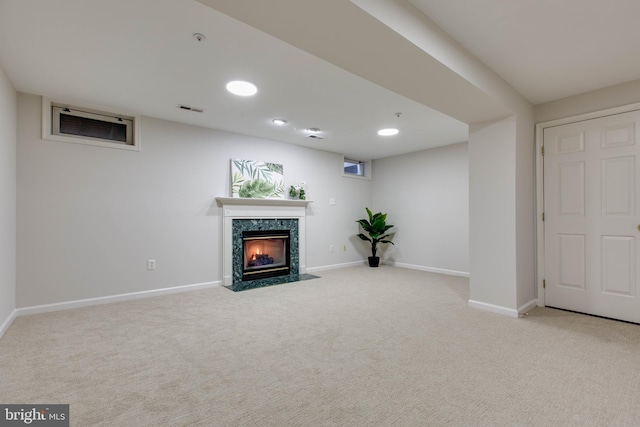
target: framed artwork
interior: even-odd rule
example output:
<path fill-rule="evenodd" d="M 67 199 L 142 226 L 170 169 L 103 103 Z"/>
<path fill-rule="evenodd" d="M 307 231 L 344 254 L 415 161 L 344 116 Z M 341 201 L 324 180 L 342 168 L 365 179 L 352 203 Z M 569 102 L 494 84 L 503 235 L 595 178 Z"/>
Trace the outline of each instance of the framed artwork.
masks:
<path fill-rule="evenodd" d="M 283 175 L 283 165 L 279 164 L 262 162 L 253 160 L 231 159 L 231 197 L 238 198 L 256 198 L 285 199 L 285 193 Z"/>

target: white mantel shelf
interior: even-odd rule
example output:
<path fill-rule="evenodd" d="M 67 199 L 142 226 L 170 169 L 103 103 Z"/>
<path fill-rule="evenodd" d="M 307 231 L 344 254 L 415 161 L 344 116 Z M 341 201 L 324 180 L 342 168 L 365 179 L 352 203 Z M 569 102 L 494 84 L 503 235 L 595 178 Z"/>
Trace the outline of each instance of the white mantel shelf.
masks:
<path fill-rule="evenodd" d="M 218 197 L 214 198 L 222 205 L 259 206 L 287 206 L 298 207 L 302 206 L 306 207 L 314 201 L 306 200 L 273 199 L 244 198 Z"/>

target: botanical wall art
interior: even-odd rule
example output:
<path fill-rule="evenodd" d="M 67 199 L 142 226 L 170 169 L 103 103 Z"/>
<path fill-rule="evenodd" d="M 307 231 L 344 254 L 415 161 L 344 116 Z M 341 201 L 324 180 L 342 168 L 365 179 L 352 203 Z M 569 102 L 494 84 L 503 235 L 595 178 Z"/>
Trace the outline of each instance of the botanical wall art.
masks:
<path fill-rule="evenodd" d="M 239 198 L 268 198 L 285 199 L 285 193 L 283 175 L 283 167 L 281 164 L 269 163 L 251 160 L 231 159 L 231 175 L 232 197 Z"/>

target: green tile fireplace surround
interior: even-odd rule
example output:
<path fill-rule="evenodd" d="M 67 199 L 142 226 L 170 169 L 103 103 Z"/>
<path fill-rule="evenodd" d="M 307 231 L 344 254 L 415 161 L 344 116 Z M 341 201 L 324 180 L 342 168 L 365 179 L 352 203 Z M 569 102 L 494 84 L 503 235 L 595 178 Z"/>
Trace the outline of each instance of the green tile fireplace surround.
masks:
<path fill-rule="evenodd" d="M 234 291 L 238 291 L 279 284 L 311 279 L 317 277 L 306 273 L 306 210 L 312 201 L 306 200 L 262 199 L 256 199 L 217 197 L 216 201 L 222 209 L 223 223 L 223 246 L 222 250 L 223 266 L 223 285 Z M 289 230 L 290 236 L 288 247 L 290 254 L 289 270 L 287 274 L 275 277 L 260 278 L 253 280 L 243 280 L 244 257 L 242 240 L 244 231 Z"/>

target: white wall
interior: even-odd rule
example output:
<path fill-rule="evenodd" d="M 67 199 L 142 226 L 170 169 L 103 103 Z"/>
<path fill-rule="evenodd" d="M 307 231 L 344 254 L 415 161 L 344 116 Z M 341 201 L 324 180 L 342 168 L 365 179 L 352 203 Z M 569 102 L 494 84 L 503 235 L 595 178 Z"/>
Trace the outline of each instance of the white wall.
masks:
<path fill-rule="evenodd" d="M 534 137 L 533 108 L 517 108 L 518 113 L 504 119 L 470 126 L 469 144 L 470 172 L 470 246 L 471 260 L 470 305 L 514 317 L 536 305 L 535 268 L 535 232 Z"/>
<path fill-rule="evenodd" d="M 353 247 L 354 222 L 371 202 L 371 181 L 342 178 L 342 157 L 336 154 L 245 136 L 145 117 L 142 121 L 142 150 L 137 152 L 41 140 L 41 97 L 18 93 L 18 196 L 17 307 L 24 307 L 193 284 L 221 281 L 222 276 L 221 259 L 221 212 L 213 198 L 230 195 L 229 160 L 233 157 L 283 163 L 286 185 L 307 181 L 308 198 L 314 201 L 307 213 L 307 268 L 322 267 L 362 261 L 362 256 Z M 146 259 L 157 259 L 157 270 L 146 271 Z M 346 243 L 347 251 L 328 252 L 330 243 L 340 248 Z M 331 197 L 336 199 L 336 205 L 328 205 Z"/>
<path fill-rule="evenodd" d="M 640 102 L 640 80 L 634 81 L 612 86 L 589 92 L 538 105 L 535 109 L 535 119 L 537 123 L 558 119 L 601 110 Z"/>
<path fill-rule="evenodd" d="M 536 302 L 536 276 L 535 251 L 536 247 L 535 185 L 535 162 L 534 113 L 532 108 L 526 108 L 516 116 L 515 149 L 515 187 L 516 221 L 515 237 L 516 243 L 517 294 L 516 301 L 516 308 L 520 313 L 534 307 Z"/>
<path fill-rule="evenodd" d="M 469 274 L 469 200 L 468 143 L 461 143 L 453 145 L 374 161 L 374 180 L 372 209 L 388 213 L 388 221 L 395 225 L 393 239 L 395 246 L 387 245 L 383 254 L 383 261 L 388 263 L 392 262 L 400 266 L 459 274 Z"/>
<path fill-rule="evenodd" d="M 0 66 L 0 336 L 9 324 L 16 307 L 15 291 L 16 287 L 16 127 L 17 123 L 16 92 L 2 68 Z"/>
<path fill-rule="evenodd" d="M 516 239 L 516 204 L 513 202 L 516 190 L 515 173 L 515 155 L 516 147 L 513 141 L 515 130 L 515 118 L 513 116 L 496 122 L 470 127 L 469 157 L 474 159 L 470 164 L 470 246 L 477 248 L 471 258 L 471 282 L 483 280 L 482 286 L 470 286 L 470 301 L 473 305 L 488 309 L 493 306 L 500 309 L 515 310 L 517 290 Z"/>

